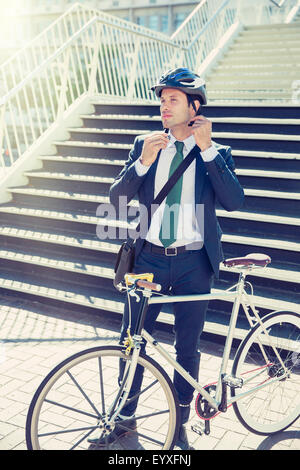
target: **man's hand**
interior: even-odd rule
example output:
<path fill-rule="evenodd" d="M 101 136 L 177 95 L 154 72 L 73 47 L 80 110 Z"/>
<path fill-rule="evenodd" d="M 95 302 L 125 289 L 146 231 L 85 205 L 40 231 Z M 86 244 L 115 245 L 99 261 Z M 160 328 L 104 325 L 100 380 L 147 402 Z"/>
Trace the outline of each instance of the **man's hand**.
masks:
<path fill-rule="evenodd" d="M 194 135 L 196 143 L 199 147 L 202 152 L 209 148 L 212 144 L 211 139 L 212 127 L 212 123 L 208 119 L 201 115 L 199 116 L 195 116 L 193 119 L 194 122 L 192 126 L 192 134 Z"/>
<path fill-rule="evenodd" d="M 156 159 L 159 151 L 166 148 L 169 141 L 168 136 L 165 132 L 161 131 L 162 132 L 155 132 L 148 135 L 144 140 L 143 148 L 142 153 L 140 159 L 141 163 L 146 166 L 150 166 Z"/>

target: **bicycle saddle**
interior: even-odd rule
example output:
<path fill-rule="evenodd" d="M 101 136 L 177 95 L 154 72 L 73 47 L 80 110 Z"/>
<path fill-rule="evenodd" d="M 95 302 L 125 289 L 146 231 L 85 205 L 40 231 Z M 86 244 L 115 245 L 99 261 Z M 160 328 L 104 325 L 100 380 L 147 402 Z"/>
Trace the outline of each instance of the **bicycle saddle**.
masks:
<path fill-rule="evenodd" d="M 246 266 L 257 266 L 264 267 L 271 262 L 271 258 L 267 255 L 259 253 L 252 253 L 242 257 L 232 258 L 224 260 L 223 262 L 224 266 L 228 267 L 241 266 L 245 267 Z"/>

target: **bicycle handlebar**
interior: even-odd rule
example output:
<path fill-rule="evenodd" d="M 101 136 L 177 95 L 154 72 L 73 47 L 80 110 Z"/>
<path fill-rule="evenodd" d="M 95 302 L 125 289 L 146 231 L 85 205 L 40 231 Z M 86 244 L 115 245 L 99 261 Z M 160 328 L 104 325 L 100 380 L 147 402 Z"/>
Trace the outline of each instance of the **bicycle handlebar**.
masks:
<path fill-rule="evenodd" d="M 161 289 L 161 285 L 156 283 L 151 282 L 144 280 L 137 280 L 136 283 L 137 286 L 143 288 L 151 290 L 158 291 L 158 293 Z"/>

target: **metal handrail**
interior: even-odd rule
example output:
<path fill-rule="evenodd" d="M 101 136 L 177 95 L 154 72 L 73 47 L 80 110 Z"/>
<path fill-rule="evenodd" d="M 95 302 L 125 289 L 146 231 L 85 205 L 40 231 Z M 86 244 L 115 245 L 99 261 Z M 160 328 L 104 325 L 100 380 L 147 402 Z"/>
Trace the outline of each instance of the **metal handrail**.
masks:
<path fill-rule="evenodd" d="M 24 54 L 25 50 L 41 43 L 48 33 L 54 30 L 58 26 L 76 14 L 80 14 L 89 16 L 89 19 L 96 16 L 99 16 L 99 10 L 89 7 L 87 7 L 79 3 L 75 3 L 42 31 L 16 52 L 10 57 L 0 64 L 0 70 L 7 68 L 8 64 L 14 60 L 18 56 Z M 156 32 L 136 24 L 106 13 L 101 11 L 101 18 L 109 24 L 117 26 L 121 28 L 124 27 L 138 34 L 142 33 L 150 35 L 154 38 L 167 38 L 167 36 L 162 33 Z M 71 36 L 75 31 L 69 34 Z"/>
<path fill-rule="evenodd" d="M 277 1 L 273 0 L 269 0 L 278 7 L 281 8 L 286 1 L 287 0 L 281 0 L 278 4 Z"/>
<path fill-rule="evenodd" d="M 85 32 L 93 25 L 96 23 L 108 24 L 101 17 L 95 16 L 71 37 L 60 47 L 56 51 L 40 64 L 32 71 L 17 85 L 13 88 L 5 95 L 0 99 L 0 107 L 4 106 L 8 100 L 15 96 L 18 92 L 40 73 L 52 62 L 56 59 L 69 47 Z M 157 42 L 171 47 L 172 48 L 184 52 L 189 49 L 178 44 L 174 43 L 166 37 L 164 38 L 158 37 L 160 38 L 156 38 Z M 137 36 L 148 40 L 154 38 L 148 34 L 148 31 L 138 31 L 134 33 Z M 130 28 L 125 25 L 116 27 L 112 22 L 111 26 L 117 28 L 122 31 L 131 32 Z"/>
<path fill-rule="evenodd" d="M 215 12 L 205 24 L 201 30 L 193 37 L 189 45 L 189 47 L 192 47 L 201 36 L 205 34 L 205 33 L 213 22 L 219 15 L 224 8 L 229 4 L 230 0 L 225 0 L 219 7 Z"/>

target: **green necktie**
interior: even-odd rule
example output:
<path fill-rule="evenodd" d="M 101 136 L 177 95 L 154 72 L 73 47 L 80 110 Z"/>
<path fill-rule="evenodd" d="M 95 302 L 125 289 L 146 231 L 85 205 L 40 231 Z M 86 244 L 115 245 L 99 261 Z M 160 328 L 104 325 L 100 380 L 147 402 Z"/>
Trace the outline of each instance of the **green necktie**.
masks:
<path fill-rule="evenodd" d="M 160 230 L 159 238 L 162 243 L 164 247 L 168 247 L 176 240 L 178 220 L 179 212 L 179 208 L 181 197 L 183 176 L 181 176 L 168 194 L 166 200 L 166 207 L 165 207 Z M 183 152 L 184 142 L 175 141 L 176 150 L 177 150 L 175 155 L 172 160 L 170 169 L 169 174 L 169 179 L 173 173 L 183 160 Z"/>

